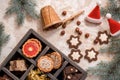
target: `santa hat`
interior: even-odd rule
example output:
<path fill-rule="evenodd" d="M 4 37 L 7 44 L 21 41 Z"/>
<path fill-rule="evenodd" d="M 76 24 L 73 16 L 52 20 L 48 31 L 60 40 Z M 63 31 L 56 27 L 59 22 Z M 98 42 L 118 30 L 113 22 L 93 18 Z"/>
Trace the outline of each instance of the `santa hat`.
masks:
<path fill-rule="evenodd" d="M 107 17 L 110 29 L 110 34 L 113 36 L 118 36 L 116 35 L 120 34 L 120 23 L 116 21 L 111 18 L 111 14 L 109 13 L 107 13 L 106 16 Z"/>
<path fill-rule="evenodd" d="M 95 7 L 86 18 L 87 21 L 93 23 L 97 24 L 96 23 L 98 24 L 101 23 L 101 18 L 100 11 L 100 7 L 99 7 L 101 3 L 101 1 L 98 1 L 96 6 Z"/>

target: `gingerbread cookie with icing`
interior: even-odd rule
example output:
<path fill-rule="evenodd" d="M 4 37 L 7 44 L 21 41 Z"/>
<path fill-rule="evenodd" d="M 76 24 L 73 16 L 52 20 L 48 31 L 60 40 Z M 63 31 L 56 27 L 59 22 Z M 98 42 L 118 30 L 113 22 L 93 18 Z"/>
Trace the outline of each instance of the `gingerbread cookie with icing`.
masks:
<path fill-rule="evenodd" d="M 84 58 L 88 60 L 89 62 L 96 61 L 98 58 L 97 57 L 99 53 L 100 52 L 95 51 L 95 49 L 93 48 L 89 49 L 88 49 L 84 52 L 86 52 L 86 54 Z"/>
<path fill-rule="evenodd" d="M 80 53 L 82 52 L 78 49 L 77 50 L 73 49 L 72 49 L 70 54 L 69 55 L 68 54 L 69 58 L 78 63 L 80 62 L 80 59 L 84 56 Z"/>
<path fill-rule="evenodd" d="M 69 43 L 69 48 L 76 48 L 76 50 L 81 43 L 80 38 L 79 40 L 79 36 L 77 36 L 71 35 L 69 39 L 67 41 L 68 45 Z"/>

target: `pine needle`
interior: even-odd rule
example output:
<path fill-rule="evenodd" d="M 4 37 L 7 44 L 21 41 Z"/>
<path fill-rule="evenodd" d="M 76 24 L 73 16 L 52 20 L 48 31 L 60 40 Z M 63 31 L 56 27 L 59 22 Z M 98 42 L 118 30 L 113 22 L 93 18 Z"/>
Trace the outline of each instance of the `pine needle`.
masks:
<path fill-rule="evenodd" d="M 120 80 L 120 37 L 112 37 L 111 39 L 110 46 L 106 49 L 110 49 L 106 51 L 110 52 L 108 53 L 114 53 L 115 55 L 112 60 L 113 61 L 107 62 L 103 62 L 99 63 L 96 67 L 93 67 L 88 69 L 88 73 L 92 75 L 99 76 L 100 78 L 100 80 Z"/>
<path fill-rule="evenodd" d="M 107 13 L 111 13 L 112 14 L 112 18 L 119 21 L 120 19 L 120 0 L 108 0 L 108 5 L 106 7 L 102 7 L 101 12 L 101 13 L 104 17 Z"/>
<path fill-rule="evenodd" d="M 3 47 L 5 43 L 7 43 L 9 39 L 9 35 L 6 35 L 4 32 L 4 26 L 1 22 L 0 25 L 0 55 L 1 53 L 2 47 Z"/>
<path fill-rule="evenodd" d="M 39 16 L 36 14 L 35 8 L 36 4 L 35 4 L 34 0 L 11 0 L 10 2 L 10 6 L 8 7 L 6 11 L 6 15 L 10 15 L 15 14 L 16 16 L 16 21 L 18 25 L 22 25 L 24 22 L 25 17 L 29 16 L 33 19 L 38 19 Z"/>

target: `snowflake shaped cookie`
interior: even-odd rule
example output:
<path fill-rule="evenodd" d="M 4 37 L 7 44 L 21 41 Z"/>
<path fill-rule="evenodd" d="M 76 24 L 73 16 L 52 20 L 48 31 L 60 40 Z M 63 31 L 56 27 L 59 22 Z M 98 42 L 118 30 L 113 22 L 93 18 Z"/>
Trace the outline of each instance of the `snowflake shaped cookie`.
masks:
<path fill-rule="evenodd" d="M 81 51 L 77 49 L 78 50 L 72 49 L 70 54 L 69 55 L 68 54 L 69 58 L 78 63 L 80 62 L 80 59 L 84 56 L 80 53 Z"/>
<path fill-rule="evenodd" d="M 98 34 L 97 38 L 95 39 L 99 41 L 98 42 L 102 45 L 103 44 L 108 44 L 110 36 L 107 32 L 108 31 L 102 31 L 104 32 L 99 31 Z"/>
<path fill-rule="evenodd" d="M 86 54 L 84 58 L 88 60 L 90 62 L 98 60 L 97 59 L 97 55 L 98 57 L 99 52 L 95 51 L 95 49 L 93 48 L 89 49 L 88 49 L 84 52 L 86 52 Z"/>
<path fill-rule="evenodd" d="M 76 48 L 76 50 L 81 43 L 80 39 L 79 41 L 79 36 L 77 36 L 71 35 L 69 39 L 67 41 L 68 45 L 69 43 L 69 48 Z"/>

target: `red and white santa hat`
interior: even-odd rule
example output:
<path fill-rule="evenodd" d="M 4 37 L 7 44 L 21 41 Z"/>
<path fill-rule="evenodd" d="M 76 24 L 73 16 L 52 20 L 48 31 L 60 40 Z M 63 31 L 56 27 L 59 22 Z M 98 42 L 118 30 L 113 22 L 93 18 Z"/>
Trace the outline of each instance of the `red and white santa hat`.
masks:
<path fill-rule="evenodd" d="M 101 1 L 98 1 L 96 6 L 95 7 L 89 14 L 86 18 L 87 21 L 92 23 L 99 24 L 101 23 L 101 18 L 100 9 Z"/>
<path fill-rule="evenodd" d="M 111 18 L 111 14 L 109 13 L 107 13 L 106 16 L 107 17 L 110 29 L 110 34 L 113 36 L 118 36 L 116 35 L 120 34 L 120 23 L 116 21 Z"/>

